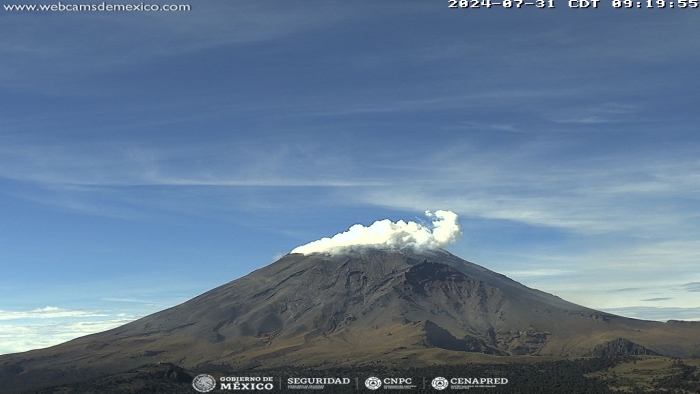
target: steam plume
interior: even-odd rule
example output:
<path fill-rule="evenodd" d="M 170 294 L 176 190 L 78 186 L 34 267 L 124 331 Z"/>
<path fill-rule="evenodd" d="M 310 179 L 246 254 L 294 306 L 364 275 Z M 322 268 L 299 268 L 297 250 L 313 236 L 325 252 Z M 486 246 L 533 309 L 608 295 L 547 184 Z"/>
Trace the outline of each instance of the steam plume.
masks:
<path fill-rule="evenodd" d="M 434 213 L 426 210 L 425 215 L 432 220 L 432 229 L 412 221 L 406 222 L 401 220 L 394 222 L 387 219 L 377 221 L 368 227 L 358 224 L 353 225 L 348 231 L 337 234 L 330 238 L 323 238 L 295 248 L 291 253 L 309 254 L 314 253 L 332 253 L 355 247 L 374 247 L 386 249 L 398 249 L 411 248 L 419 250 L 440 248 L 455 241 L 462 235 L 461 228 L 458 222 L 458 215 L 451 211 L 439 210 Z"/>

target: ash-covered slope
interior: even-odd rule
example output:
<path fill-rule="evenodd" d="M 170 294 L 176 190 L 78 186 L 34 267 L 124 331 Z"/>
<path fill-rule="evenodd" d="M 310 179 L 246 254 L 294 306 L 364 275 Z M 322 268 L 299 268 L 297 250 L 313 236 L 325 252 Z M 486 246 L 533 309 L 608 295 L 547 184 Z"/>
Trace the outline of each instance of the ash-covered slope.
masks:
<path fill-rule="evenodd" d="M 392 251 L 364 248 L 342 254 L 291 254 L 244 277 L 214 289 L 182 304 L 109 331 L 84 337 L 50 348 L 0 357 L 0 382 L 6 387 L 20 387 L 30 381 L 36 384 L 71 379 L 64 371 L 72 367 L 75 376 L 117 372 L 152 362 L 171 362 L 187 368 L 209 363 L 226 364 L 242 368 L 288 365 L 353 365 L 373 361 L 410 359 L 415 363 L 427 360 L 424 355 L 447 352 L 452 356 L 474 352 L 496 355 L 589 355 L 600 349 L 634 349 L 637 354 L 645 349 L 660 354 L 682 356 L 700 355 L 700 330 L 694 325 L 640 321 L 603 313 L 570 303 L 552 295 L 526 287 L 504 276 L 463 260 L 443 250 L 417 252 L 412 250 Z M 621 338 L 633 344 L 629 346 L 604 345 Z"/>

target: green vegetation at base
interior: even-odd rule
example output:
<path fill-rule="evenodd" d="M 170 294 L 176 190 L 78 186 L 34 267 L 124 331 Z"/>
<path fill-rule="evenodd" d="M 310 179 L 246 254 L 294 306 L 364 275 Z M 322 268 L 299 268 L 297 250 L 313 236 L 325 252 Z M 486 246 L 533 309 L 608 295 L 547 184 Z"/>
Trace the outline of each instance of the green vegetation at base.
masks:
<path fill-rule="evenodd" d="M 700 393 L 700 359 L 679 359 L 656 356 L 637 356 L 617 364 L 613 367 L 601 370 L 588 375 L 590 377 L 603 380 L 614 392 L 638 394 L 643 393 L 655 393 L 678 394 Z"/>

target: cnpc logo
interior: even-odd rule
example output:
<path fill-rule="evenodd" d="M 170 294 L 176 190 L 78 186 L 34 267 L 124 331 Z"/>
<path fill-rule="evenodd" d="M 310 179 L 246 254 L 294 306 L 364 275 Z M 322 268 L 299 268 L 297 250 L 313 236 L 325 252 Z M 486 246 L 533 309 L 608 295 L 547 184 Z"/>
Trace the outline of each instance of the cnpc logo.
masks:
<path fill-rule="evenodd" d="M 365 381 L 365 385 L 368 389 L 372 390 L 376 390 L 380 388 L 382 384 L 382 380 L 377 377 L 370 377 Z"/>
<path fill-rule="evenodd" d="M 412 385 L 412 378 L 387 378 L 381 379 L 377 377 L 371 377 L 365 380 L 365 386 L 371 390 L 376 390 L 382 387 L 382 385 L 387 386 L 387 388 L 396 388 L 392 386 L 399 386 Z"/>

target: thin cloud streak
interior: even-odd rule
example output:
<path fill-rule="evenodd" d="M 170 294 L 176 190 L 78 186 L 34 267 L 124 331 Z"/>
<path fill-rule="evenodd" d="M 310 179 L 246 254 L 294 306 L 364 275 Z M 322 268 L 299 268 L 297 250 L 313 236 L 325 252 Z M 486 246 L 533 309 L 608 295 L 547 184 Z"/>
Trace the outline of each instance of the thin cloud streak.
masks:
<path fill-rule="evenodd" d="M 107 316 L 106 314 L 99 312 L 79 310 L 69 310 L 56 307 L 47 306 L 47 307 L 35 309 L 27 311 L 14 311 L 0 310 L 0 321 L 24 319 L 47 319 L 70 318 L 101 317 Z"/>
<path fill-rule="evenodd" d="M 692 282 L 682 285 L 682 289 L 689 292 L 700 292 L 700 282 Z"/>
<path fill-rule="evenodd" d="M 545 277 L 552 277 L 570 275 L 575 274 L 575 271 L 556 269 L 538 268 L 540 269 L 524 270 L 507 270 L 500 272 L 512 278 L 522 278 Z"/>
<path fill-rule="evenodd" d="M 324 187 L 383 186 L 387 181 L 364 175 L 349 157 L 338 156 L 324 151 L 323 147 L 301 143 L 291 146 L 282 141 L 264 148 L 251 146 L 254 142 L 232 146 L 230 141 L 221 145 L 177 146 L 157 146 L 136 142 L 105 143 L 51 144 L 20 141 L 15 138 L 5 140 L 0 149 L 0 177 L 11 180 L 53 186 L 72 188 L 83 186 L 205 186 Z"/>

